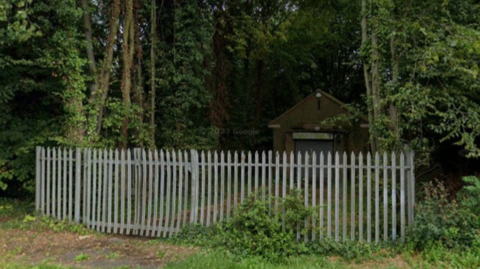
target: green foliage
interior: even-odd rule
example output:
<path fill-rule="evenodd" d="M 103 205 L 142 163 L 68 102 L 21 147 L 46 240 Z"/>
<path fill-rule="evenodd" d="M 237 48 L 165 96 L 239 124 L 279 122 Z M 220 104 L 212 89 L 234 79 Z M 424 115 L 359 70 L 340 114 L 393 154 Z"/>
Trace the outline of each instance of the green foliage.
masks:
<path fill-rule="evenodd" d="M 438 0 L 413 2 L 409 5 L 389 0 L 365 0 L 368 6 L 367 19 L 369 37 L 360 50 L 365 63 L 370 64 L 378 63 L 380 110 L 381 116 L 370 123 L 384 149 L 400 148 L 406 140 L 417 152 L 424 165 L 440 142 L 458 145 L 464 148 L 468 153 L 468 157 L 479 157 L 478 139 L 480 135 L 479 112 L 479 94 L 480 85 L 478 77 L 479 72 L 480 46 L 479 16 L 480 4 L 476 1 L 467 0 L 460 3 Z M 391 104 L 397 108 L 398 116 L 392 115 Z M 371 35 L 376 37 L 377 45 L 373 47 Z M 370 109 L 373 100 L 367 99 Z"/>
<path fill-rule="evenodd" d="M 415 222 L 412 241 L 417 249 L 430 249 L 434 252 L 437 252 L 439 241 L 444 247 L 453 248 L 463 246 L 471 246 L 475 239 L 478 222 L 477 218 L 469 208 L 461 205 L 454 199 L 450 199 L 446 190 L 441 182 L 436 182 L 436 186 L 431 182 L 424 186 L 425 195 L 424 199 L 419 203 L 416 209 Z"/>
<path fill-rule="evenodd" d="M 446 258 L 445 255 L 447 251 L 442 241 L 435 241 L 431 240 L 433 241 L 427 241 L 422 251 L 422 255 L 425 260 L 429 262 L 438 262 Z"/>
<path fill-rule="evenodd" d="M 464 251 L 455 255 L 454 254 L 451 258 L 451 268 L 479 268 L 480 266 L 480 253 L 479 248 L 477 248 L 471 251 Z M 443 257 L 449 257 L 450 255 L 449 256 L 448 254 Z"/>
<path fill-rule="evenodd" d="M 157 104 L 158 110 L 157 117 L 162 124 L 158 124 L 157 140 L 163 147 L 179 149 L 192 148 L 204 148 L 209 149 L 214 148 L 217 142 L 215 133 L 208 120 L 208 111 L 206 107 L 210 99 L 210 94 L 205 87 L 205 79 L 210 70 L 204 66 L 203 62 L 211 52 L 211 46 L 208 39 L 212 34 L 212 29 L 208 23 L 209 15 L 205 6 L 196 1 L 187 0 L 175 7 L 165 8 L 162 15 L 166 18 L 164 29 L 166 37 L 162 38 L 159 44 L 159 62 L 160 68 L 158 81 L 156 81 L 160 95 Z M 170 19 L 173 14 L 175 21 Z"/>
<path fill-rule="evenodd" d="M 80 29 L 77 28 L 81 15 L 74 1 L 47 0 L 43 1 L 16 1 L 10 1 L 7 13 L 26 11 L 27 16 L 26 20 L 27 24 L 20 22 L 25 31 L 21 30 L 15 35 L 22 35 L 17 42 L 4 42 L 0 41 L 0 116 L 1 127 L 0 133 L 0 189 L 4 189 L 9 196 L 20 196 L 33 192 L 33 183 L 35 147 L 39 145 L 51 146 L 66 141 L 62 137 L 68 128 L 79 121 L 72 121 L 71 110 L 68 105 L 72 96 L 78 95 L 85 88 L 82 69 L 86 61 L 79 56 L 81 44 L 79 37 Z M 34 26 L 42 31 L 42 35 L 32 35 L 27 33 Z M 0 30 L 9 30 L 0 19 Z M 4 1 L 0 1 L 0 15 L 3 5 Z M 16 24 L 14 19 L 7 22 Z M 18 5 L 14 8 L 11 4 Z"/>
<path fill-rule="evenodd" d="M 154 143 L 149 136 L 148 125 L 145 123 L 135 119 L 137 115 L 142 113 L 142 108 L 138 106 L 138 104 L 133 103 L 127 108 L 121 99 L 116 97 L 111 97 L 106 102 L 105 106 L 106 110 L 106 114 L 102 122 L 102 136 L 95 140 L 91 136 L 90 138 L 96 147 L 115 148 L 122 142 L 121 132 L 122 122 L 124 117 L 128 116 L 131 120 L 128 128 L 132 130 L 136 130 L 136 134 L 134 138 L 130 138 L 130 142 L 135 145 L 142 145 L 148 148 L 153 148 Z"/>
<path fill-rule="evenodd" d="M 85 10 L 92 18 L 93 49 L 97 73 L 105 59 L 111 1 L 87 1 L 90 7 L 83 11 L 78 0 L 0 0 L 0 124 L 0 190 L 11 197 L 33 193 L 34 146 L 86 146 L 117 147 L 122 139 L 121 129 L 123 117 L 130 116 L 128 146 L 156 146 L 165 148 L 238 149 L 267 149 L 271 147 L 272 135 L 266 124 L 319 87 L 345 102 L 354 104 L 362 114 L 370 101 L 365 95 L 362 62 L 379 61 L 383 115 L 372 125 L 379 134 L 379 140 L 388 147 L 401 147 L 406 141 L 417 153 L 417 160 L 427 160 L 440 143 L 456 143 L 468 151 L 470 157 L 479 156 L 480 114 L 479 75 L 480 43 L 478 1 L 469 0 L 456 3 L 440 0 L 413 2 L 409 5 L 389 0 L 369 0 L 369 24 L 374 18 L 378 21 L 379 59 L 364 58 L 372 48 L 370 43 L 360 49 L 360 1 L 226 1 L 169 1 L 157 6 L 157 42 L 151 43 L 149 14 L 152 10 L 149 1 L 140 1 L 136 7 L 135 37 L 140 43 L 135 54 L 135 65 L 131 80 L 142 96 L 132 96 L 133 103 L 129 108 L 123 104 L 120 79 L 122 71 L 121 46 L 114 50 L 108 94 L 106 98 L 102 128 L 97 135 L 94 102 L 90 98 L 92 86 L 100 76 L 89 71 L 82 15 Z M 400 135 L 393 134 L 387 110 L 390 103 L 398 106 Z M 155 79 L 149 77 L 150 57 L 155 57 Z M 155 123 L 147 122 L 152 101 L 155 105 Z M 397 80 L 392 75 L 396 60 L 399 64 Z M 152 83 L 155 90 L 155 101 L 149 98 Z M 146 52 L 154 45 L 154 56 Z M 124 11 L 119 20 L 122 29 Z M 118 38 L 116 45 L 124 42 Z M 339 122 L 331 122 L 335 128 Z"/>
<path fill-rule="evenodd" d="M 373 254 L 377 253 L 381 250 L 381 246 L 374 244 L 362 242 L 343 241 L 336 242 L 332 239 L 323 239 L 306 243 L 310 253 L 314 255 L 327 256 L 339 256 L 343 258 L 348 261 L 354 260 L 359 262 L 371 259 Z"/>
<path fill-rule="evenodd" d="M 217 244 L 216 240 L 218 235 L 221 234 L 222 230 L 221 226 L 217 225 L 206 226 L 199 224 L 191 224 L 183 226 L 181 230 L 171 240 L 176 243 L 186 244 L 199 246 L 212 247 L 216 246 Z"/>
<path fill-rule="evenodd" d="M 306 269 L 323 268 L 346 268 L 346 264 L 340 262 L 330 261 L 326 257 L 312 256 L 303 256 L 293 257 L 282 263 L 269 261 L 256 257 L 250 257 L 239 260 L 234 255 L 220 251 L 210 251 L 204 252 L 202 251 L 198 253 L 180 261 L 168 263 L 165 268 L 188 269 L 200 268 L 225 269 L 250 269 L 254 268 L 273 269 L 279 269 L 302 268 Z"/>
<path fill-rule="evenodd" d="M 398 252 L 395 250 L 383 249 L 370 256 L 367 252 L 365 257 L 361 257 L 353 262 L 337 258 L 337 255 L 333 253 L 326 255 L 334 257 L 330 258 L 317 254 L 294 256 L 280 263 L 267 261 L 258 257 L 250 257 L 239 260 L 235 256 L 225 252 L 216 250 L 212 251 L 201 251 L 185 259 L 167 264 L 166 268 L 228 268 L 276 268 L 344 268 L 440 268 L 444 269 L 455 268 L 479 268 L 479 257 L 477 253 L 473 251 L 466 251 L 453 250 L 442 247 L 440 243 L 437 247 L 432 247 L 428 253 L 419 253 L 412 255 L 407 252 Z"/>
<path fill-rule="evenodd" d="M 468 184 L 462 188 L 462 192 L 458 195 L 461 197 L 461 201 L 462 205 L 468 208 L 476 215 L 478 220 L 479 220 L 478 225 L 480 228 L 480 178 L 473 176 L 465 177 L 464 176 L 463 181 Z"/>
<path fill-rule="evenodd" d="M 282 219 L 284 216 L 284 222 L 282 222 L 282 226 L 284 224 L 286 230 L 291 232 L 296 231 L 298 225 L 305 221 L 307 219 L 314 216 L 314 212 L 316 212 L 316 208 L 310 207 L 306 207 L 304 203 L 305 198 L 302 194 L 301 196 L 300 191 L 291 190 L 293 191 L 290 194 L 283 198 L 279 202 L 279 210 L 273 213 L 279 218 Z M 310 231 L 306 230 L 302 232 L 305 234 Z"/>
<path fill-rule="evenodd" d="M 305 207 L 301 196 L 294 192 L 287 197 L 280 199 L 278 212 L 274 209 L 273 202 L 259 200 L 253 195 L 244 201 L 236 211 L 234 217 L 227 222 L 223 228 L 223 234 L 220 239 L 227 249 L 240 257 L 257 256 L 273 261 L 280 260 L 295 254 L 306 252 L 307 250 L 303 243 L 295 241 L 297 227 L 307 218 L 313 216 L 313 209 Z M 282 225 L 282 216 L 286 216 Z"/>
<path fill-rule="evenodd" d="M 298 252 L 298 248 L 295 243 L 295 235 L 293 230 L 283 230 L 281 220 L 277 213 L 269 214 L 269 204 L 260 200 L 255 199 L 255 197 L 250 197 L 240 205 L 233 218 L 226 223 L 222 240 L 228 250 L 233 253 L 241 257 L 254 256 L 259 256 L 267 259 L 274 260 L 287 257 Z"/>
<path fill-rule="evenodd" d="M 18 44 L 26 41 L 32 37 L 41 36 L 41 33 L 36 25 L 31 23 L 29 16 L 31 16 L 32 11 L 31 7 L 33 0 L 0 0 L 0 46 L 7 44 Z"/>
<path fill-rule="evenodd" d="M 10 199 L 0 198 L 0 218 L 6 218 L 6 219 L 22 217 L 26 214 L 32 213 L 34 209 L 32 204 L 29 202 L 14 199 Z"/>
<path fill-rule="evenodd" d="M 244 201 L 236 210 L 234 216 L 227 221 L 217 225 L 206 227 L 200 225 L 186 226 L 176 235 L 174 241 L 179 242 L 185 242 L 201 246 L 214 247 L 224 247 L 230 252 L 241 258 L 250 257 L 259 257 L 272 261 L 276 261 L 284 259 L 292 255 L 302 253 L 307 251 L 304 244 L 295 240 L 297 226 L 307 218 L 313 216 L 313 210 L 304 206 L 301 196 L 294 194 L 284 198 L 279 201 L 279 208 L 277 212 L 269 202 L 269 198 L 265 201 L 258 199 L 253 195 Z M 285 220 L 282 224 L 282 216 L 285 216 Z"/>
<path fill-rule="evenodd" d="M 54 265 L 44 264 L 31 265 L 25 264 L 14 264 L 8 263 L 10 264 L 4 264 L 0 263 L 0 266 L 5 269 L 73 269 L 73 267 L 67 266 Z"/>
<path fill-rule="evenodd" d="M 19 228 L 24 229 L 39 229 L 50 230 L 56 232 L 72 232 L 85 235 L 90 234 L 94 231 L 88 229 L 83 225 L 74 223 L 70 220 L 67 219 L 63 220 L 59 220 L 55 218 L 47 216 L 34 216 L 28 214 L 24 216 L 22 223 L 19 226 Z"/>
<path fill-rule="evenodd" d="M 70 220 L 67 219 L 63 220 L 58 220 L 57 218 L 41 215 L 37 215 L 34 208 L 34 203 L 13 199 L 6 199 L 0 198 L 0 219 L 4 219 L 0 224 L 0 228 L 10 228 L 30 230 L 47 230 L 57 232 L 72 232 L 82 234 L 90 234 L 94 231 L 87 229 L 84 225 L 76 224 Z"/>
<path fill-rule="evenodd" d="M 416 265 L 428 267 L 434 265 L 444 268 L 458 267 L 463 268 L 477 268 L 480 263 L 480 227 L 478 223 L 478 217 L 473 212 L 478 208 L 465 198 L 468 194 L 474 196 L 477 192 L 477 178 L 469 178 L 465 180 L 472 185 L 465 187 L 465 194 L 459 195 L 458 200 L 450 199 L 445 187 L 439 182 L 426 184 L 422 192 L 423 196 L 417 204 L 413 237 L 409 238 L 408 245 L 384 245 L 345 241 L 336 242 L 331 239 L 316 240 L 305 244 L 295 242 L 295 232 L 298 223 L 309 217 L 311 213 L 302 208 L 302 198 L 298 199 L 298 194 L 294 194 L 281 201 L 279 212 L 275 211 L 269 202 L 262 202 L 251 197 L 244 202 L 231 220 L 218 226 L 207 228 L 195 225 L 181 234 L 184 241 L 193 238 L 200 238 L 200 245 L 211 247 L 224 247 L 228 250 L 223 259 L 239 259 L 246 260 L 260 258 L 255 264 L 273 261 L 288 265 L 292 258 L 300 254 L 314 255 L 318 257 L 333 256 L 338 256 L 347 261 L 363 262 L 367 260 L 394 257 L 399 253 L 403 256 L 407 257 L 421 251 L 415 259 L 409 262 L 412 266 Z M 286 218 L 284 229 L 277 213 L 283 213 Z"/>
<path fill-rule="evenodd" d="M 468 248 L 462 247 L 451 248 L 445 245 L 443 241 L 439 240 L 435 241 L 433 240 L 425 243 L 422 249 L 419 250 L 422 252 L 417 252 L 412 249 L 410 244 L 405 248 L 400 248 L 399 254 L 407 261 L 409 265 L 415 268 L 478 268 L 480 265 L 480 258 L 479 237 L 477 235 L 471 247 Z"/>
<path fill-rule="evenodd" d="M 74 260 L 77 261 L 84 261 L 89 259 L 89 256 L 85 254 L 82 253 L 82 254 L 77 255 Z"/>

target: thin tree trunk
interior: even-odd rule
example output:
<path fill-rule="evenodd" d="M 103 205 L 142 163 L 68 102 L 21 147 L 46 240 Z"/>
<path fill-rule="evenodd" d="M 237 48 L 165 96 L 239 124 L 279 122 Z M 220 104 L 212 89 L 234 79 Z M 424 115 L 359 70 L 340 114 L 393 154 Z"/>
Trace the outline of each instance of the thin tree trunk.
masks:
<path fill-rule="evenodd" d="M 151 10 L 151 44 L 150 53 L 151 67 L 150 71 L 151 75 L 150 104 L 150 119 L 149 117 L 150 137 L 151 141 L 155 144 L 155 100 L 156 94 L 155 96 L 156 86 L 156 70 L 155 66 L 156 62 L 156 40 L 157 36 L 156 29 L 157 21 L 156 4 L 156 0 L 152 0 L 151 5 L 152 5 Z M 162 5 L 163 7 L 163 0 Z"/>
<path fill-rule="evenodd" d="M 85 110 L 83 104 L 84 97 L 83 90 L 81 86 L 82 81 L 78 80 L 76 81 L 69 81 L 65 90 L 65 109 L 68 120 L 66 123 L 66 130 L 65 135 L 70 146 L 81 146 L 84 144 L 86 127 L 87 121 L 86 123 Z M 75 80 L 81 76 L 81 74 L 71 75 L 71 79 Z M 73 69 L 69 72 L 79 72 L 81 70 Z"/>
<path fill-rule="evenodd" d="M 125 111 L 124 118 L 122 122 L 121 139 L 121 147 L 126 148 L 128 141 L 128 129 L 130 112 L 131 102 L 130 94 L 132 85 L 132 81 L 131 74 L 134 51 L 133 7 L 133 0 L 126 0 L 126 13 L 123 32 L 123 45 L 122 49 L 123 69 L 121 87 L 124 107 Z"/>
<path fill-rule="evenodd" d="M 87 56 L 89 63 L 89 69 L 91 74 L 94 79 L 93 83 L 91 83 L 90 88 L 91 88 L 91 92 L 95 92 L 97 89 L 97 80 L 96 78 L 97 74 L 96 61 L 94 56 L 93 43 L 92 33 L 91 20 L 90 16 L 88 12 L 89 5 L 88 0 L 81 0 L 81 4 L 83 11 L 84 34 L 85 35 Z"/>
<path fill-rule="evenodd" d="M 228 119 L 229 115 L 227 109 L 228 105 L 227 86 L 227 79 L 230 68 L 229 68 L 227 55 L 225 55 L 225 49 L 227 45 L 227 40 L 224 36 L 230 33 L 230 27 L 222 24 L 222 20 L 224 15 L 223 11 L 216 11 L 214 15 L 216 30 L 213 36 L 213 48 L 216 61 L 215 66 L 212 73 L 215 81 L 213 87 L 212 100 L 210 103 L 210 121 L 212 125 L 220 129 L 222 129 L 226 119 Z"/>
<path fill-rule="evenodd" d="M 106 100 L 109 88 L 110 80 L 110 76 L 112 67 L 114 47 L 115 41 L 117 34 L 119 26 L 118 22 L 120 11 L 120 0 L 113 0 L 110 18 L 109 34 L 107 39 L 107 43 L 105 52 L 105 56 L 100 73 L 98 75 L 98 86 L 96 90 L 91 92 L 89 103 L 94 106 L 91 113 L 89 116 L 89 121 L 96 117 L 96 121 L 95 134 L 99 137 L 102 126 L 102 122 L 105 100 Z"/>
<path fill-rule="evenodd" d="M 141 133 L 143 132 L 144 112 L 146 111 L 143 93 L 143 73 L 142 68 L 143 50 L 140 41 L 141 41 L 140 34 L 141 34 L 140 27 L 140 16 L 138 12 L 141 8 L 140 0 L 134 0 L 133 28 L 134 42 L 133 46 L 134 48 L 134 53 L 135 57 L 131 60 L 135 62 L 134 63 L 133 68 L 134 76 L 132 84 L 133 102 L 137 104 L 140 109 L 136 111 L 135 118 L 137 122 L 136 127 L 134 133 L 136 140 L 140 142 L 139 146 L 144 147 L 143 140 L 140 139 Z"/>
<path fill-rule="evenodd" d="M 75 83 L 69 83 L 66 89 L 67 94 L 66 105 L 65 103 L 66 110 L 70 116 L 66 133 L 66 137 L 71 145 L 79 146 L 83 144 L 87 124 L 84 106 L 82 102 L 84 98 L 83 94 L 75 87 Z M 96 65 L 93 49 L 91 21 L 88 11 L 88 0 L 82 0 L 80 3 L 83 10 L 84 33 L 85 37 L 87 57 L 89 61 L 89 67 L 90 73 L 94 78 L 97 74 Z M 96 84 L 96 80 L 90 85 L 91 92 L 95 91 L 97 86 Z"/>
<path fill-rule="evenodd" d="M 371 77 L 372 81 L 371 86 L 372 84 L 372 94 L 373 108 L 374 124 L 380 118 L 382 109 L 381 110 L 380 84 L 379 61 L 379 55 L 377 35 L 377 18 L 372 18 L 372 31 L 371 35 L 372 49 L 372 64 L 371 71 L 372 75 Z M 378 142 L 378 132 L 374 132 L 376 147 L 376 151 L 381 150 L 381 146 Z"/>
<path fill-rule="evenodd" d="M 395 41 L 395 35 L 392 33 L 390 41 L 391 58 L 392 64 L 392 83 L 394 88 L 398 87 L 397 86 L 399 75 L 399 60 L 398 56 L 396 52 Z M 395 142 L 400 140 L 399 126 L 398 117 L 398 110 L 395 104 L 391 100 L 389 103 L 389 114 L 391 122 L 391 130 L 394 135 Z M 397 143 L 392 146 L 396 147 Z M 394 33 L 396 29 L 393 29 Z M 395 148 L 391 149 L 395 151 Z M 389 93 L 392 94 L 394 93 Z"/>
<path fill-rule="evenodd" d="M 377 145 L 375 135 L 375 120 L 371 103 L 370 99 L 372 98 L 372 80 L 369 68 L 368 60 L 364 57 L 363 65 L 365 82 L 366 87 L 367 91 L 367 106 L 368 110 L 369 130 L 370 131 L 369 138 L 371 150 L 375 153 L 377 150 Z M 367 7 L 366 0 L 362 0 L 361 6 L 362 18 L 361 23 L 362 43 L 362 47 L 368 42 L 367 23 Z"/>

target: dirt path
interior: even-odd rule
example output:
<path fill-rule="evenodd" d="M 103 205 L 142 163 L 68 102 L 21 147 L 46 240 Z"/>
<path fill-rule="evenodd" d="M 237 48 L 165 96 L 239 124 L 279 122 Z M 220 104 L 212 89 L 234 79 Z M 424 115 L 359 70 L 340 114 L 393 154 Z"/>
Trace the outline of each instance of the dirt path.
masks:
<path fill-rule="evenodd" d="M 0 229 L 0 262 L 38 264 L 44 263 L 68 266 L 79 268 L 158 268 L 163 266 L 168 262 L 184 258 L 196 252 L 195 248 L 180 246 L 174 246 L 155 240 L 143 238 L 99 234 L 83 235 L 68 232 L 39 231 L 15 229 Z"/>

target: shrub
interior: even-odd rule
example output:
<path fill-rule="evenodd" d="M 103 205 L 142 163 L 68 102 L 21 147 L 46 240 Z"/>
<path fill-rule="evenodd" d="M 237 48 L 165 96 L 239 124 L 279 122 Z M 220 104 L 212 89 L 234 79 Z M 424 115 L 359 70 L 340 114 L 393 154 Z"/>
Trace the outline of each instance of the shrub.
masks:
<path fill-rule="evenodd" d="M 434 242 L 440 242 L 447 247 L 451 248 L 461 246 L 471 246 L 475 237 L 475 232 L 477 221 L 475 216 L 469 208 L 458 203 L 455 199 L 449 200 L 447 191 L 441 182 L 437 182 L 437 187 L 431 182 L 425 185 L 425 195 L 424 200 L 419 203 L 416 209 L 414 232 L 412 240 L 416 249 L 423 249 L 429 246 Z"/>
<path fill-rule="evenodd" d="M 422 256 L 426 261 L 435 263 L 444 260 L 449 252 L 447 251 L 446 250 L 444 245 L 442 241 L 428 241 L 425 246 L 422 252 Z"/>
<path fill-rule="evenodd" d="M 186 226 L 175 236 L 174 241 L 182 243 L 188 243 L 201 246 L 216 247 L 226 247 L 226 249 L 237 257 L 243 258 L 248 257 L 258 257 L 277 262 L 291 255 L 306 252 L 305 244 L 294 241 L 299 225 L 304 223 L 305 219 L 313 215 L 314 210 L 304 206 L 302 198 L 296 191 L 295 193 L 282 199 L 278 199 L 278 210 L 270 203 L 273 199 L 267 197 L 266 201 L 259 200 L 253 195 L 247 198 L 236 210 L 232 218 L 222 223 L 208 227 L 199 225 L 194 225 Z"/>
<path fill-rule="evenodd" d="M 303 197 L 299 191 L 292 191 L 292 193 L 284 198 L 280 200 L 280 203 L 278 212 L 273 212 L 279 216 L 284 216 L 284 223 L 288 231 L 292 232 L 296 232 L 298 226 L 304 222 L 304 220 L 309 218 L 313 216 L 315 210 L 310 207 L 307 208 L 304 204 Z M 309 227 L 305 227 L 303 233 L 308 232 Z"/>
<path fill-rule="evenodd" d="M 223 228 L 222 243 L 231 252 L 241 257 L 254 256 L 259 256 L 268 260 L 277 261 L 294 254 L 296 254 L 306 251 L 305 246 L 301 243 L 295 242 L 295 237 L 298 225 L 311 215 L 313 211 L 305 207 L 298 195 L 291 195 L 279 201 L 280 205 L 278 211 L 269 207 L 268 199 L 264 201 L 259 200 L 252 196 L 247 199 L 240 205 L 233 218 L 226 222 Z M 285 216 L 284 226 L 282 223 L 282 215 Z"/>
<path fill-rule="evenodd" d="M 476 215 L 478 221 L 478 226 L 480 226 L 480 178 L 473 176 L 465 177 L 464 176 L 463 180 L 467 185 L 463 188 L 459 195 L 462 205 L 468 208 Z"/>
<path fill-rule="evenodd" d="M 227 249 L 236 254 L 242 256 L 260 256 L 274 259 L 283 256 L 287 256 L 292 249 L 292 244 L 294 240 L 293 234 L 282 230 L 282 224 L 276 216 L 269 216 L 268 204 L 250 197 L 240 207 L 231 221 L 227 222 L 224 228 L 224 234 L 223 239 Z"/>

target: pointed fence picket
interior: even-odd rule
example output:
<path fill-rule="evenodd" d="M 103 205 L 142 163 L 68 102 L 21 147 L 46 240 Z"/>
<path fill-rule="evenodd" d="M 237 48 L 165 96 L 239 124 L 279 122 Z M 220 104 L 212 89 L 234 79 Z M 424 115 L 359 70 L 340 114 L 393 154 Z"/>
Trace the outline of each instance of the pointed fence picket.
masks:
<path fill-rule="evenodd" d="M 415 198 L 414 161 L 413 152 L 363 154 L 328 152 L 315 153 L 231 152 L 188 151 L 129 149 L 125 150 L 45 148 L 37 146 L 36 157 L 36 209 L 46 215 L 85 224 L 92 229 L 108 233 L 129 234 L 156 237 L 171 237 L 186 224 L 210 225 L 231 218 L 240 204 L 251 197 L 269 202 L 271 214 L 279 213 L 284 216 L 284 209 L 280 207 L 280 199 L 286 197 L 295 188 L 305 206 L 314 208 L 314 215 L 298 225 L 296 237 L 305 241 L 328 238 L 332 238 L 336 241 L 354 240 L 372 242 L 403 240 L 413 227 Z M 285 228 L 285 219 L 281 223 Z"/>

